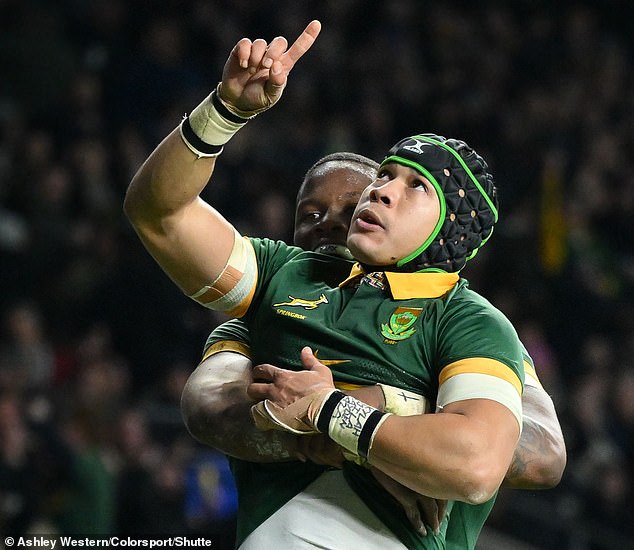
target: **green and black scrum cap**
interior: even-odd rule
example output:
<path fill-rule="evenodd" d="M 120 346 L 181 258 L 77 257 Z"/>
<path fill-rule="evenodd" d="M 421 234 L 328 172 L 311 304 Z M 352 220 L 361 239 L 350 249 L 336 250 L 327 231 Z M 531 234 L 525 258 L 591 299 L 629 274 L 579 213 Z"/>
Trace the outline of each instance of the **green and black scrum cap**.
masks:
<path fill-rule="evenodd" d="M 440 217 L 432 233 L 417 249 L 396 263 L 393 270 L 406 272 L 429 271 L 458 272 L 478 251 L 490 237 L 498 217 L 498 205 L 496 187 L 485 160 L 464 142 L 456 139 L 449 139 L 433 134 L 423 134 L 404 138 L 392 147 L 381 164 L 396 163 L 412 168 L 429 180 L 436 189 L 440 202 Z"/>

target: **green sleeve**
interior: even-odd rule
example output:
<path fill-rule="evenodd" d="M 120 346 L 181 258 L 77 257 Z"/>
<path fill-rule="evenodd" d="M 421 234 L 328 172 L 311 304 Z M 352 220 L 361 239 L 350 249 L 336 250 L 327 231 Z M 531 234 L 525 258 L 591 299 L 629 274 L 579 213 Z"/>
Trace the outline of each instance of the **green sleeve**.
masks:
<path fill-rule="evenodd" d="M 496 360 L 504 364 L 514 371 L 521 381 L 524 382 L 523 347 L 513 326 L 504 314 L 475 292 L 462 288 L 460 299 L 450 299 L 439 326 L 438 341 L 438 365 L 441 370 L 448 365 L 464 359 L 473 358 L 486 358 Z"/>
<path fill-rule="evenodd" d="M 290 246 L 282 241 L 273 241 L 269 239 L 250 238 L 256 257 L 258 271 L 256 289 L 250 305 L 244 317 L 247 324 L 254 315 L 274 275 L 291 260 L 304 252 L 301 248 Z"/>
<path fill-rule="evenodd" d="M 249 331 L 244 321 L 237 319 L 232 319 L 223 323 L 217 327 L 209 334 L 204 347 L 203 354 L 214 344 L 221 341 L 234 341 L 239 342 L 247 346 L 250 346 L 250 338 Z"/>

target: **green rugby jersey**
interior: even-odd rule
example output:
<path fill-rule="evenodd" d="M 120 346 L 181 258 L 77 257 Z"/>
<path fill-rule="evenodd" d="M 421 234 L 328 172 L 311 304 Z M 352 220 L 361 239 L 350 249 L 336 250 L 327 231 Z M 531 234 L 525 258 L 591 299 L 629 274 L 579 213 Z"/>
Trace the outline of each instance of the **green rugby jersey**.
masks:
<path fill-rule="evenodd" d="M 293 472 L 292 477 L 297 483 L 282 486 L 283 491 L 276 489 L 273 493 L 274 498 L 267 492 L 262 492 L 267 508 L 277 508 L 296 494 L 298 486 L 300 491 L 325 469 L 324 468 L 300 463 L 285 463 L 280 470 L 279 465 L 264 464 L 253 464 L 228 457 L 237 483 L 241 484 L 240 494 L 248 491 L 254 477 L 258 479 L 258 485 L 265 481 L 261 478 L 265 473 L 272 478 L 273 484 Z M 445 537 L 447 550 L 471 550 L 475 548 L 481 530 L 493 507 L 496 497 L 480 505 L 472 505 L 461 502 L 449 503 Z M 215 351 L 227 350 L 242 353 L 250 358 L 250 338 L 247 326 L 241 319 L 231 319 L 213 330 L 207 339 L 202 355 L 207 358 L 215 345 Z M 250 524 L 254 525 L 245 529 L 245 533 L 240 532 L 240 542 L 258 525 L 272 513 L 259 506 L 255 507 L 261 511 L 263 517 L 258 520 L 258 514 L 246 509 L 245 514 L 249 521 L 238 521 L 241 527 Z M 399 516 L 403 514 L 399 504 L 389 512 L 393 515 Z M 532 360 L 523 347 L 524 363 L 532 366 Z M 381 486 L 375 486 L 374 489 L 378 495 L 384 492 Z M 368 489 L 372 490 L 372 483 L 362 493 L 368 494 Z"/>
<path fill-rule="evenodd" d="M 253 364 L 268 363 L 291 369 L 301 369 L 300 350 L 308 344 L 320 360 L 331 368 L 337 381 L 361 385 L 382 382 L 413 391 L 435 401 L 444 368 L 450 366 L 459 372 L 477 372 L 482 358 L 492 362 L 499 376 L 513 382 L 521 390 L 523 375 L 521 348 L 516 333 L 509 321 L 485 299 L 469 289 L 466 281 L 453 274 L 359 274 L 339 287 L 332 282 L 332 275 L 352 266 L 349 262 L 264 239 L 251 239 L 258 263 L 258 281 L 244 320 L 250 334 L 250 351 Z M 235 460 L 232 465 L 239 493 L 238 542 L 242 540 L 258 525 L 323 472 L 323 467 L 295 462 L 276 464 L 253 464 Z M 421 537 L 409 524 L 405 515 L 387 492 L 381 488 L 367 469 L 348 463 L 345 468 L 346 479 L 366 503 L 409 548 L 443 548 L 447 520 L 443 523 L 440 536 Z M 487 363 L 486 374 L 491 374 L 491 363 Z M 227 335 L 218 333 L 218 339 L 227 339 Z"/>

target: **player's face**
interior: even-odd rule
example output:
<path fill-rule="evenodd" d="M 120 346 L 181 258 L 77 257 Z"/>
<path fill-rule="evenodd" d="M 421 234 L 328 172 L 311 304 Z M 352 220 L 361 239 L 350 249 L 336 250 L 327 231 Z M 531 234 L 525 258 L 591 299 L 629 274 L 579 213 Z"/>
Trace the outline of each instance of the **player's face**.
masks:
<path fill-rule="evenodd" d="M 294 237 L 294 244 L 306 250 L 343 255 L 341 251 L 346 249 L 346 240 L 352 215 L 362 192 L 372 180 L 367 174 L 349 167 L 340 167 L 335 162 L 324 165 L 324 171 L 307 182 L 297 202 Z"/>
<path fill-rule="evenodd" d="M 376 180 L 365 189 L 353 216 L 347 241 L 350 251 L 358 261 L 372 265 L 391 265 L 413 252 L 424 242 L 434 229 L 440 216 L 440 202 L 435 187 L 418 172 L 411 168 L 394 163 L 390 163 L 381 169 Z"/>

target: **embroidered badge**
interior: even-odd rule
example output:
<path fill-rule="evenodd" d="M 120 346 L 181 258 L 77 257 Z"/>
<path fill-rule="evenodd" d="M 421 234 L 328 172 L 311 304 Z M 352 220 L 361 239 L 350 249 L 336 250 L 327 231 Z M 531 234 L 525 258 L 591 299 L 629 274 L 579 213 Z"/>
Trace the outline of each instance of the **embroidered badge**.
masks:
<path fill-rule="evenodd" d="M 288 296 L 290 300 L 289 302 L 284 302 L 273 304 L 273 307 L 285 306 L 294 307 L 301 307 L 308 310 L 316 309 L 320 304 L 325 303 L 329 303 L 327 299 L 324 294 L 321 294 L 318 300 L 309 300 L 300 298 L 296 298 L 291 295 Z"/>
<path fill-rule="evenodd" d="M 381 333 L 386 339 L 394 341 L 400 341 L 409 338 L 416 332 L 416 328 L 411 328 L 422 312 L 422 308 L 412 308 L 398 307 L 391 316 L 388 324 L 383 323 L 381 326 Z"/>

